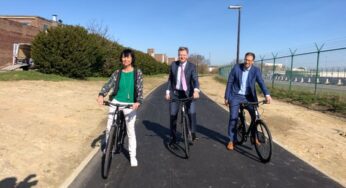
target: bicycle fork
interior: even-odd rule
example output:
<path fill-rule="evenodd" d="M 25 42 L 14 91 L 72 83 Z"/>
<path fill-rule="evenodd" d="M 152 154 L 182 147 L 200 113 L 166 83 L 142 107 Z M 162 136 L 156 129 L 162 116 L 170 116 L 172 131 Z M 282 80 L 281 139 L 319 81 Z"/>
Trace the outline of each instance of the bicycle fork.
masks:
<path fill-rule="evenodd" d="M 186 127 L 182 127 L 186 129 L 184 130 L 187 131 L 188 140 L 192 140 L 192 136 L 190 124 L 189 119 L 186 119 L 185 114 L 188 114 L 185 112 L 186 108 L 185 110 L 185 105 L 183 105 L 181 109 L 182 109 L 181 112 L 181 125 L 183 125 L 184 121 L 188 121 L 188 123 L 185 123 Z"/>

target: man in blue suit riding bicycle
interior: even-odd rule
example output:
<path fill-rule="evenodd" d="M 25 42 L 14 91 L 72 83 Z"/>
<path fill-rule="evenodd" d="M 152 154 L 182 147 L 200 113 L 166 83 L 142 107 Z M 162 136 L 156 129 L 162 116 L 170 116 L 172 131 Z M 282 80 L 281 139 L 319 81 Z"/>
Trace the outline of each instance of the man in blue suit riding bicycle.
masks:
<path fill-rule="evenodd" d="M 230 115 L 228 130 L 229 141 L 226 148 L 229 150 L 233 150 L 236 143 L 236 126 L 238 119 L 238 114 L 241 102 L 258 102 L 256 91 L 255 83 L 257 82 L 259 86 L 264 94 L 268 104 L 272 101 L 268 90 L 266 87 L 259 68 L 253 65 L 255 58 L 255 53 L 249 52 L 245 54 L 244 64 L 235 64 L 229 75 L 228 79 L 224 98 L 225 100 L 225 105 L 229 105 Z M 252 106 L 247 106 L 250 113 L 252 121 L 255 117 L 255 113 Z"/>

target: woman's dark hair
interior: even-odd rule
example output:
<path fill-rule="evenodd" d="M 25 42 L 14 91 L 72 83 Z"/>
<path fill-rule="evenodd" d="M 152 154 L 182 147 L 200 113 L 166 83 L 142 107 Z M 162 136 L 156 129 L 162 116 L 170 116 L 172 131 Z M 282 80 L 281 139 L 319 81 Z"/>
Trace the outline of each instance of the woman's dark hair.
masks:
<path fill-rule="evenodd" d="M 252 52 L 248 52 L 245 54 L 245 58 L 249 55 L 253 57 L 253 60 L 255 60 L 255 54 Z"/>
<path fill-rule="evenodd" d="M 136 60 L 134 52 L 130 49 L 126 49 L 122 51 L 119 58 L 120 62 L 122 62 L 122 57 L 127 57 L 131 56 L 132 60 L 131 64 L 134 68 L 135 64 L 135 60 Z"/>

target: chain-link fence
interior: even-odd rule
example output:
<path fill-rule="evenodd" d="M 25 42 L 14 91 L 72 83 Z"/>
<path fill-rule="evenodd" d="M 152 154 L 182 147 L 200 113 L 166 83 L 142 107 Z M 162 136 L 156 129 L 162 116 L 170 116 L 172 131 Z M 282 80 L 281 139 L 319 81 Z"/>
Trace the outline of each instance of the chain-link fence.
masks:
<path fill-rule="evenodd" d="M 290 50 L 289 54 L 282 56 L 272 53 L 270 58 L 265 58 L 261 56 L 260 60 L 255 61 L 254 65 L 259 67 L 261 69 L 263 77 L 267 85 L 272 88 L 281 88 L 287 90 L 288 92 L 292 90 L 307 91 L 315 95 L 323 95 L 340 96 L 341 100 L 346 100 L 346 47 L 329 49 L 323 49 L 323 45 L 319 46 L 315 45 L 317 50 L 303 53 L 296 53 L 298 50 Z M 219 68 L 219 75 L 227 79 L 229 73 L 231 69 L 232 65 L 224 66 Z"/>

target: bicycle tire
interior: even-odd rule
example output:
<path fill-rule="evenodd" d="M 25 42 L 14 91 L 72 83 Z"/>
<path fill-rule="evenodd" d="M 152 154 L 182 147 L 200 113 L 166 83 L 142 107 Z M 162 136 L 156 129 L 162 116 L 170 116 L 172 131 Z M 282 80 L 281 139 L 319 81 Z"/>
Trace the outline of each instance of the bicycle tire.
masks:
<path fill-rule="evenodd" d="M 272 146 L 273 148 L 272 142 L 272 138 L 269 129 L 266 124 L 263 120 L 257 120 L 254 127 L 255 129 L 254 134 L 254 143 L 256 151 L 261 161 L 265 163 L 270 161 L 272 153 Z"/>
<path fill-rule="evenodd" d="M 123 148 L 125 138 L 127 133 L 126 128 L 126 123 L 124 118 L 121 123 L 121 128 L 119 128 L 118 134 L 117 139 L 118 137 L 117 146 L 117 152 L 119 152 L 120 154 L 120 152 Z"/>
<path fill-rule="evenodd" d="M 184 114 L 182 127 L 182 131 L 184 142 L 186 158 L 188 159 L 190 156 L 190 146 L 189 142 L 190 144 L 189 137 L 189 120 L 187 115 L 185 114 Z"/>
<path fill-rule="evenodd" d="M 108 177 L 111 164 L 113 152 L 113 148 L 117 139 L 117 132 L 118 134 L 117 126 L 112 126 L 109 133 L 106 149 L 104 156 L 103 167 L 102 169 L 103 173 L 103 177 L 106 178 Z"/>
<path fill-rule="evenodd" d="M 236 136 L 237 142 L 237 144 L 241 145 L 244 142 L 245 138 L 245 127 L 242 121 L 241 122 L 241 118 L 238 118 L 238 121 L 236 125 L 236 133 L 235 133 L 237 137 Z"/>

